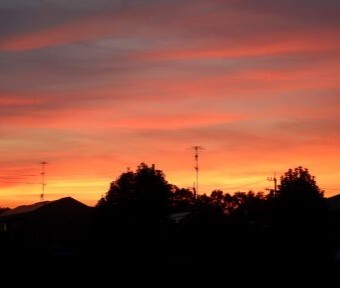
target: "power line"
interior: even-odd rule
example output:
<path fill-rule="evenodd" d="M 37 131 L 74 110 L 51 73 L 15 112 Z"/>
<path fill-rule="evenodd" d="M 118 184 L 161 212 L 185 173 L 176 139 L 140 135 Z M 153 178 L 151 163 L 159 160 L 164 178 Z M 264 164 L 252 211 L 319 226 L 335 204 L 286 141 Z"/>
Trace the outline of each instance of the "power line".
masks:
<path fill-rule="evenodd" d="M 267 181 L 263 179 L 262 180 L 255 182 L 247 184 L 242 185 L 235 187 L 222 187 L 222 189 L 227 189 L 225 190 L 229 189 L 231 190 L 233 189 L 237 189 L 247 187 L 249 186 L 258 184 L 262 182 Z"/>
<path fill-rule="evenodd" d="M 0 176 L 0 179 L 17 179 L 27 177 L 36 176 L 38 176 L 34 174 L 31 174 L 27 175 L 14 175 L 4 176 Z"/>
<path fill-rule="evenodd" d="M 11 181 L 1 181 L 0 183 L 5 184 L 32 184 L 36 185 L 37 184 L 41 184 L 37 182 L 27 182 Z"/>

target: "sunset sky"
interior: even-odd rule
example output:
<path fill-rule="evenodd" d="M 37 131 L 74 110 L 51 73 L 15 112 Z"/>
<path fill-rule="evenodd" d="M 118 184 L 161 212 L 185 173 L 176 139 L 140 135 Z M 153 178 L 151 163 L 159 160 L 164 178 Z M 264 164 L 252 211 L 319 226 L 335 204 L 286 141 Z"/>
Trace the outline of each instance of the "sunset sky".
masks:
<path fill-rule="evenodd" d="M 139 163 L 154 164 L 166 174 L 168 181 L 181 187 L 191 187 L 195 180 L 193 151 L 189 148 L 197 144 L 205 148 L 200 154 L 200 193 L 209 193 L 216 188 L 231 193 L 238 191 L 263 191 L 274 184 L 265 179 L 276 171 L 279 177 L 287 170 L 301 165 L 309 169 L 327 197 L 340 192 L 340 2 L 336 0 L 147 0 L 1 0 L 0 8 L 0 207 L 37 203 L 41 194 L 40 161 L 47 161 L 45 201 L 69 196 L 93 206 L 108 189 L 110 182 L 129 167 L 134 170 Z"/>

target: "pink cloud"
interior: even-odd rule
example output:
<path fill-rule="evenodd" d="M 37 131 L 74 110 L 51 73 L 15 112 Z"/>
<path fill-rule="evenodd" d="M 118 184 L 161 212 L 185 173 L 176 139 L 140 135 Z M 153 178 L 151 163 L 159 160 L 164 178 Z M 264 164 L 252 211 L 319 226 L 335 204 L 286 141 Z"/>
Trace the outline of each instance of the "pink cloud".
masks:
<path fill-rule="evenodd" d="M 19 168 L 34 169 L 39 178 L 39 160 L 49 161 L 48 174 L 52 197 L 74 193 L 93 203 L 105 192 L 109 183 L 128 167 L 134 168 L 141 162 L 154 163 L 168 175 L 174 184 L 190 186 L 194 180 L 192 145 L 201 145 L 207 148 L 202 154 L 202 191 L 209 193 L 209 189 L 234 186 L 254 182 L 254 178 L 267 178 L 275 169 L 280 173 L 300 165 L 307 166 L 322 182 L 334 186 L 340 185 L 334 171 L 340 170 L 337 150 L 340 144 L 338 115 L 339 109 L 339 49 L 338 32 L 332 21 L 320 20 L 315 3 L 307 20 L 288 5 L 282 4 L 284 14 L 271 4 L 271 9 L 252 1 L 217 1 L 196 1 L 194 7 L 179 1 L 174 4 L 162 1 L 151 8 L 146 4 L 126 6 L 116 11 L 98 12 L 85 16 L 80 11 L 74 19 L 64 22 L 52 21 L 39 27 L 34 25 L 11 34 L 10 28 L 0 43 L 0 51 L 17 53 L 4 53 L 0 87 L 0 124 L 2 160 L 0 166 L 3 175 L 8 178 Z M 39 184 L 33 187 L 0 181 L 1 194 L 0 200 L 13 199 L 18 202 L 38 195 L 40 188 Z M 269 183 L 248 188 L 261 189 Z M 80 42 L 92 45 L 67 45 Z M 39 49 L 58 46 L 58 49 Z"/>

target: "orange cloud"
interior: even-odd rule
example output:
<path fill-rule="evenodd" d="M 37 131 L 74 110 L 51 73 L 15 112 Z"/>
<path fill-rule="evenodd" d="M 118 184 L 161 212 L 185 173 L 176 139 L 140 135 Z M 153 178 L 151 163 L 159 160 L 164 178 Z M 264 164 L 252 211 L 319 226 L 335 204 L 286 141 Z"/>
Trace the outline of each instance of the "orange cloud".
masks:
<path fill-rule="evenodd" d="M 72 12 L 65 19 L 44 21 L 46 15 L 25 29 L 21 26 L 27 21 L 18 17 L 5 32 L 0 43 L 0 51 L 17 53 L 2 53 L 1 61 L 0 106 L 1 159 L 0 206 L 30 203 L 39 199 L 41 186 L 39 161 L 49 161 L 47 176 L 47 200 L 69 195 L 93 205 L 107 189 L 110 182 L 128 167 L 134 168 L 141 162 L 153 163 L 165 172 L 170 182 L 185 187 L 191 186 L 194 179 L 194 160 L 190 146 L 201 145 L 206 148 L 200 157 L 201 173 L 201 192 L 210 193 L 212 189 L 221 189 L 231 193 L 230 188 L 262 190 L 273 183 L 266 183 L 266 178 L 276 170 L 279 176 L 288 169 L 301 165 L 308 167 L 323 187 L 339 187 L 340 160 L 337 151 L 340 144 L 339 129 L 339 48 L 337 18 L 325 19 L 327 8 L 312 3 L 308 6 L 310 14 L 305 16 L 303 4 L 292 10 L 293 1 L 265 5 L 251 1 L 195 1 L 194 5 L 187 5 L 180 1 L 164 1 L 127 5 L 104 12 L 103 5 L 99 9 Z M 34 179 L 25 176 L 18 181 L 36 184 L 9 183 L 19 174 L 36 174 Z M 64 45 L 87 42 L 94 45 Z M 59 49 L 39 49 L 57 45 Z M 318 9 L 323 11 L 319 18 Z"/>

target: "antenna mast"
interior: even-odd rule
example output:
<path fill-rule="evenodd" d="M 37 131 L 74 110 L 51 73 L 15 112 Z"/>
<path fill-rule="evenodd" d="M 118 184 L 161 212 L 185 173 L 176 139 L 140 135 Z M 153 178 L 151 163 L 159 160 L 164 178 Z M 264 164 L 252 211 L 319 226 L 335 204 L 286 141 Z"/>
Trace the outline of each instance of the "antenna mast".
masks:
<path fill-rule="evenodd" d="M 199 150 L 204 150 L 204 148 L 200 146 L 193 146 L 192 149 L 193 149 L 195 154 L 194 153 L 195 163 L 195 168 L 194 166 L 196 173 L 196 182 L 194 186 L 194 197 L 196 198 L 198 191 L 198 186 L 199 180 L 198 182 L 199 170 L 199 164 L 198 160 L 199 156 Z"/>
<path fill-rule="evenodd" d="M 40 195 L 41 201 L 44 201 L 45 187 L 46 186 L 45 179 L 45 167 L 47 163 L 48 165 L 48 163 L 44 161 L 40 163 L 41 165 L 42 170 L 41 174 L 42 182 L 41 181 L 42 189 L 42 194 Z"/>

